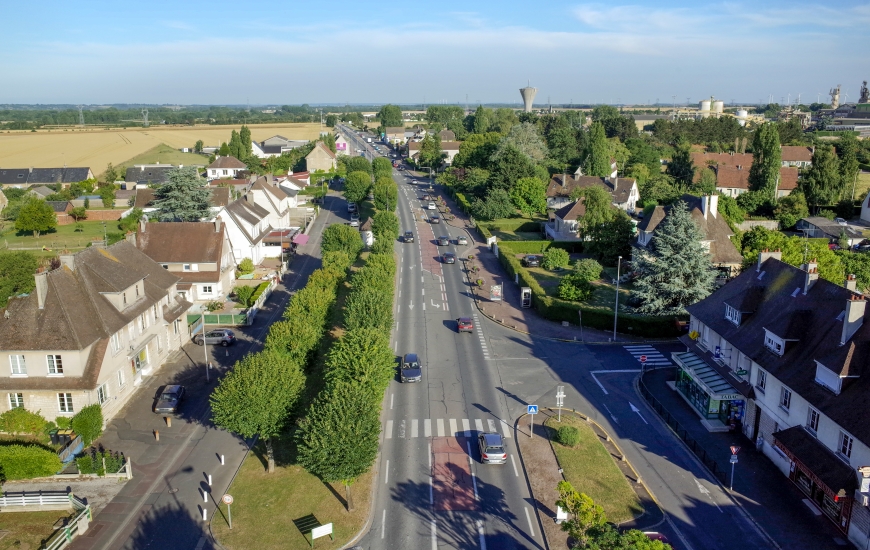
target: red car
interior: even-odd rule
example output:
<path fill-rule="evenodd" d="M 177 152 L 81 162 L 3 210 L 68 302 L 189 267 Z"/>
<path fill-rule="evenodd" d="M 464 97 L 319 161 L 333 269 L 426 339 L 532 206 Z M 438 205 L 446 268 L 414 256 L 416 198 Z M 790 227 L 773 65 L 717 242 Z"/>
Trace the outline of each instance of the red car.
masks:
<path fill-rule="evenodd" d="M 473 333 L 474 327 L 472 319 L 467 317 L 461 317 L 457 319 L 457 328 L 458 332 L 466 332 Z"/>

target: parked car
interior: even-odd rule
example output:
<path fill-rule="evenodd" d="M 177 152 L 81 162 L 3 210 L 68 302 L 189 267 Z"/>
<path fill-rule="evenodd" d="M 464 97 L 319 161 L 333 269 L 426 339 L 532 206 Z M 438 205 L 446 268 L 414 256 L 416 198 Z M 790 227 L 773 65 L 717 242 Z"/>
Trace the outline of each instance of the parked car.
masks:
<path fill-rule="evenodd" d="M 418 358 L 417 354 L 409 353 L 404 356 L 401 368 L 401 382 L 420 382 L 422 379 L 422 367 Z"/>
<path fill-rule="evenodd" d="M 429 218 L 429 222 L 432 224 L 439 224 L 440 222 L 440 217 L 437 215 L 430 215 Z"/>
<path fill-rule="evenodd" d="M 473 333 L 474 329 L 474 325 L 472 319 L 468 317 L 461 317 L 457 319 L 457 331 L 460 333 L 464 332 Z"/>
<path fill-rule="evenodd" d="M 347 207 L 347 211 L 350 212 L 355 212 L 357 211 L 357 207 L 355 203 L 348 203 Z"/>
<path fill-rule="evenodd" d="M 358 220 L 360 219 L 360 215 L 358 212 L 354 212 L 350 214 L 350 219 L 353 220 Z"/>
<path fill-rule="evenodd" d="M 427 207 L 428 210 L 437 210 L 437 206 L 435 202 L 433 201 L 429 201 Z"/>
<path fill-rule="evenodd" d="M 437 245 L 440 246 L 448 246 L 450 242 L 449 236 L 439 236 L 437 239 Z"/>
<path fill-rule="evenodd" d="M 403 242 L 408 243 L 413 243 L 414 241 L 414 236 L 413 232 L 409 231 L 405 231 L 403 239 Z"/>
<path fill-rule="evenodd" d="M 503 464 L 507 461 L 507 456 L 501 435 L 493 432 L 486 432 L 478 434 L 478 441 L 481 458 L 481 462 L 485 464 Z"/>
<path fill-rule="evenodd" d="M 461 235 L 456 238 L 457 245 L 466 245 L 468 244 L 468 240 L 466 236 L 462 235 Z"/>
<path fill-rule="evenodd" d="M 351 219 L 351 220 L 348 225 L 352 227 L 359 227 L 359 220 L 358 218 L 356 219 Z"/>
<path fill-rule="evenodd" d="M 456 257 L 454 253 L 449 252 L 442 254 L 442 262 L 446 264 L 455 264 L 456 262 Z"/>
<path fill-rule="evenodd" d="M 541 257 L 536 255 L 527 255 L 523 257 L 521 264 L 527 267 L 540 267 Z"/>
<path fill-rule="evenodd" d="M 833 220 L 837 223 L 842 226 L 844 226 L 848 225 L 846 220 L 842 218 L 837 217 Z"/>
<path fill-rule="evenodd" d="M 220 345 L 226 347 L 236 342 L 236 338 L 234 332 L 229 329 L 216 329 L 206 333 L 204 338 L 201 333 L 194 336 L 193 340 L 195 344 L 202 345 L 206 344 L 211 345 Z"/>
<path fill-rule="evenodd" d="M 416 185 L 418 183 L 417 180 L 413 179 L 411 180 L 411 184 Z"/>
<path fill-rule="evenodd" d="M 186 397 L 186 392 L 184 386 L 180 385 L 166 385 L 157 398 L 153 407 L 153 412 L 165 414 L 174 414 L 178 412 L 181 404 Z"/>

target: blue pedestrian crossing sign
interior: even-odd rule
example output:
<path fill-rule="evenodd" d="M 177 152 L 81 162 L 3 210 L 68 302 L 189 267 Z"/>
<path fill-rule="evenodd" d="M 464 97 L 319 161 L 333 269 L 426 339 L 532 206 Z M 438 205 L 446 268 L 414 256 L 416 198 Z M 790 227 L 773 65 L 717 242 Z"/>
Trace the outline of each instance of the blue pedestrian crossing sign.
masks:
<path fill-rule="evenodd" d="M 538 406 L 536 405 L 528 405 L 527 408 L 527 414 L 537 414 L 538 412 Z"/>

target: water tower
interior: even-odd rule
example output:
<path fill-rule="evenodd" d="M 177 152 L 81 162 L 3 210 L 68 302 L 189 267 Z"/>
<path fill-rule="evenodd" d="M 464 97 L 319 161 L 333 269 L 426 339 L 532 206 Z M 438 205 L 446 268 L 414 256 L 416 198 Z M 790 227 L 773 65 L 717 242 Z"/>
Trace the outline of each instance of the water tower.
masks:
<path fill-rule="evenodd" d="M 524 112 L 531 112 L 532 110 L 533 101 L 538 89 L 528 86 L 520 89 L 524 104 Z"/>

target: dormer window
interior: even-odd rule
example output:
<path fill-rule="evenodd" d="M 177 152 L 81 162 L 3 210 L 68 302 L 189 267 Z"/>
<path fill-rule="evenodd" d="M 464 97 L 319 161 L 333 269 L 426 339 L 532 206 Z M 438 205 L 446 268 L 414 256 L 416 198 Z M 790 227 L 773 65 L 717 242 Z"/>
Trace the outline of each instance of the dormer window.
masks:
<path fill-rule="evenodd" d="M 814 381 L 818 384 L 836 394 L 839 394 L 842 388 L 842 380 L 838 374 L 832 371 L 817 361 L 816 362 L 816 372 Z"/>
<path fill-rule="evenodd" d="M 767 349 L 780 356 L 783 355 L 784 345 L 783 341 L 771 333 L 766 331 L 765 342 L 765 346 Z"/>
<path fill-rule="evenodd" d="M 725 315 L 726 319 L 739 327 L 740 321 L 740 312 L 731 306 L 726 304 L 725 307 L 726 310 Z"/>

